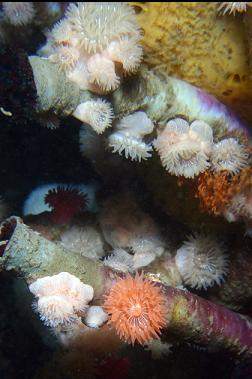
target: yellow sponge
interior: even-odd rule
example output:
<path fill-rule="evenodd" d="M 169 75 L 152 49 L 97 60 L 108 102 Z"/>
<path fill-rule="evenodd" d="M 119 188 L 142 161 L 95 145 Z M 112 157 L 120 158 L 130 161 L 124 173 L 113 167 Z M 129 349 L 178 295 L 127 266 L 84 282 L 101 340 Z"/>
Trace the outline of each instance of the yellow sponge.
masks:
<path fill-rule="evenodd" d="M 219 3 L 213 2 L 142 2 L 131 3 L 138 13 L 138 20 L 144 31 L 143 44 L 145 53 L 144 58 L 146 63 L 153 68 L 165 71 L 171 75 L 187 81 L 202 88 L 214 95 L 220 100 L 231 107 L 246 121 L 252 121 L 251 103 L 252 99 L 252 81 L 249 66 L 248 48 L 246 37 L 245 25 L 243 21 L 244 14 L 229 15 L 221 16 L 218 11 Z"/>

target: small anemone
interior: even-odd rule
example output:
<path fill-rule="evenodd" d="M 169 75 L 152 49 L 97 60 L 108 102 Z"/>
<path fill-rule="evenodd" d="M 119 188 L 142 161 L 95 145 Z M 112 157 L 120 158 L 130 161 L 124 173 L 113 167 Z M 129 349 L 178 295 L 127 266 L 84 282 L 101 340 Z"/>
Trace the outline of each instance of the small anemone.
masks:
<path fill-rule="evenodd" d="M 87 123 L 92 127 L 95 132 L 99 134 L 103 133 L 105 129 L 111 126 L 113 117 L 113 111 L 111 105 L 107 101 L 100 99 L 96 99 L 98 100 L 93 100 L 87 101 L 78 105 L 76 109 L 73 113 L 73 116 L 85 123 Z"/>
<path fill-rule="evenodd" d="M 109 57 L 114 61 L 122 63 L 123 69 L 127 72 L 135 72 L 139 66 L 142 58 L 142 49 L 138 42 L 138 38 L 134 36 L 132 37 L 124 36 L 118 41 L 114 41 L 110 43 L 107 50 Z"/>
<path fill-rule="evenodd" d="M 80 2 L 76 4 L 70 4 L 67 10 L 66 16 L 81 46 L 89 53 L 93 52 L 94 53 L 101 51 L 108 46 L 108 44 L 115 39 L 119 39 L 123 36 L 128 35 L 138 35 L 139 33 L 136 16 L 133 7 L 129 7 L 127 3 L 119 2 L 95 2 Z"/>
<path fill-rule="evenodd" d="M 35 14 L 35 10 L 33 2 L 2 2 L 3 14 L 7 21 L 11 24 L 15 26 L 19 26 L 28 24 L 29 23 L 33 20 Z"/>
<path fill-rule="evenodd" d="M 38 303 L 34 303 L 33 307 L 35 311 L 39 314 L 41 321 L 47 326 L 54 328 L 60 325 L 64 325 L 71 324 L 77 320 L 77 316 L 74 314 L 74 310 L 72 304 L 63 296 L 52 295 L 54 296 L 43 297 L 36 302 Z"/>
<path fill-rule="evenodd" d="M 109 91 L 114 90 L 119 87 L 120 82 L 120 78 L 116 75 L 114 62 L 104 57 L 99 54 L 96 54 L 90 58 L 87 63 L 89 78 L 90 83 L 96 84 L 100 87 L 102 91 L 108 92 Z"/>
<path fill-rule="evenodd" d="M 71 26 L 68 22 L 67 19 L 63 19 L 61 20 L 55 24 L 51 32 L 51 37 L 53 41 L 56 45 L 60 44 L 67 45 L 71 45 L 71 44 L 73 37 L 73 32 Z"/>
<path fill-rule="evenodd" d="M 187 178 L 192 178 L 207 170 L 210 166 L 209 157 L 212 147 L 213 136 L 211 127 L 203 121 L 197 120 L 192 123 L 190 127 L 186 120 L 178 118 L 168 121 L 164 130 L 162 131 L 154 142 L 154 146 L 159 153 L 162 164 L 166 169 L 170 173 L 177 176 L 183 176 Z"/>
<path fill-rule="evenodd" d="M 39 299 L 33 305 L 34 310 L 39 313 L 41 319 L 44 323 L 46 325 L 54 328 L 60 325 L 68 325 L 78 320 L 78 314 L 85 311 L 88 303 L 92 300 L 94 292 L 92 287 L 83 283 L 76 277 L 66 272 L 62 272 L 56 275 L 44 277 L 38 279 L 29 286 L 30 291 Z"/>
<path fill-rule="evenodd" d="M 189 236 L 188 240 L 183 243 L 182 247 L 178 249 L 175 259 L 177 267 L 186 285 L 187 285 L 193 288 L 206 290 L 208 287 L 212 287 L 215 284 L 221 285 L 222 280 L 223 281 L 228 269 L 228 260 L 223 245 L 212 236 L 200 234 L 195 234 L 195 236 Z"/>
<path fill-rule="evenodd" d="M 132 161 L 137 160 L 140 162 L 142 159 L 145 160 L 150 157 L 151 157 L 152 146 L 148 144 L 147 144 L 140 139 L 138 139 L 134 137 L 124 135 L 124 134 L 119 132 L 115 132 L 109 136 L 108 141 L 109 147 L 113 148 L 112 153 L 118 152 L 120 156 L 124 151 L 124 154 L 127 159 L 130 157 Z"/>
<path fill-rule="evenodd" d="M 117 270 L 123 272 L 129 272 L 133 270 L 133 257 L 126 250 L 119 248 L 117 248 L 113 250 L 112 254 L 108 257 L 104 259 L 104 264 L 115 270 Z"/>
<path fill-rule="evenodd" d="M 222 12 L 223 16 L 224 15 L 228 12 L 230 13 L 228 14 L 234 14 L 234 16 L 236 12 L 245 12 L 247 8 L 248 5 L 252 3 L 244 2 L 221 2 L 220 7 L 219 5 L 218 11 Z"/>
<path fill-rule="evenodd" d="M 154 126 L 152 122 L 148 117 L 145 112 L 139 111 L 124 117 L 116 124 L 116 131 L 108 137 L 108 143 L 109 147 L 113 148 L 113 153 L 118 152 L 121 156 L 123 152 L 126 158 L 131 158 L 131 160 L 138 160 L 139 162 L 143 159 L 144 160 L 151 157 L 152 145 L 145 143 L 142 139 L 146 134 L 150 134 L 153 130 Z"/>
<path fill-rule="evenodd" d="M 49 205 L 52 209 L 51 216 L 52 221 L 58 224 L 63 224 L 68 222 L 77 214 L 85 209 L 87 202 L 87 196 L 79 190 L 75 188 L 67 187 L 58 187 L 55 189 L 49 190 L 48 194 L 45 197 L 45 203 Z"/>
<path fill-rule="evenodd" d="M 108 315 L 103 309 L 101 306 L 90 306 L 87 311 L 85 317 L 85 321 L 86 325 L 92 328 L 98 328 L 107 321 L 108 317 Z"/>
<path fill-rule="evenodd" d="M 78 61 L 80 56 L 79 51 L 79 50 L 74 47 L 68 46 L 60 46 L 55 53 L 49 56 L 49 60 L 53 63 L 54 63 L 58 64 L 59 68 L 64 71 L 73 70 Z"/>
<path fill-rule="evenodd" d="M 236 174 L 247 165 L 248 161 L 248 157 L 249 155 L 246 151 L 244 146 L 239 144 L 237 140 L 233 138 L 228 138 L 222 140 L 213 146 L 211 161 L 213 170 L 217 172 L 224 170 L 226 170 L 232 174 Z"/>

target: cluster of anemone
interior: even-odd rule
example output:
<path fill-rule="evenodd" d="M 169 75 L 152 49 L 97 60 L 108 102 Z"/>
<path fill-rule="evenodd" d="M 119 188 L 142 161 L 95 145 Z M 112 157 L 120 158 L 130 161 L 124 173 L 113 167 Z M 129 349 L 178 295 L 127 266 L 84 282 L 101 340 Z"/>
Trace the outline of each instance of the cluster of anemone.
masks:
<path fill-rule="evenodd" d="M 49 276 L 38 279 L 29 286 L 30 291 L 34 294 L 37 299 L 33 306 L 35 311 L 39 314 L 40 318 L 44 323 L 47 326 L 54 328 L 60 326 L 69 325 L 78 321 L 78 319 L 85 311 L 90 301 L 92 300 L 94 292 L 92 287 L 83 283 L 76 277 L 66 272 L 62 272 L 57 275 L 49 277 Z"/>
<path fill-rule="evenodd" d="M 109 315 L 109 324 L 113 326 L 120 338 L 129 343 L 135 343 L 144 344 L 150 340 L 159 338 L 159 334 L 166 323 L 166 300 L 159 287 L 143 277 L 143 275 L 136 274 L 134 277 L 128 274 L 125 278 L 118 278 L 115 284 L 110 290 L 107 296 L 104 304 L 104 308 Z"/>
<path fill-rule="evenodd" d="M 210 166 L 209 158 L 212 150 L 213 140 L 213 133 L 211 127 L 203 121 L 195 121 L 190 125 L 186 120 L 179 118 L 168 121 L 168 122 L 165 128 L 158 136 L 154 143 L 154 145 L 160 156 L 162 164 L 170 174 L 178 176 L 183 176 L 187 178 L 192 178 L 207 170 Z"/>
<path fill-rule="evenodd" d="M 215 172 L 226 171 L 233 175 L 237 174 L 241 170 L 248 164 L 248 159 L 249 155 L 245 146 L 241 145 L 236 138 L 227 138 L 215 143 L 213 141 L 213 132 L 211 127 L 203 121 L 197 120 L 190 124 L 185 120 L 180 118 L 176 118 L 169 121 L 164 129 L 159 134 L 157 138 L 154 142 L 154 145 L 159 154 L 162 164 L 170 174 L 187 178 L 193 178 L 210 169 Z"/>
<path fill-rule="evenodd" d="M 241 13 L 246 11 L 248 6 L 251 6 L 252 4 L 252 3 L 248 2 L 221 2 L 220 7 L 219 5 L 218 11 L 222 12 L 223 16 L 224 15 L 229 12 L 229 14 L 234 14 L 235 16 L 236 12 L 237 12 Z"/>
<path fill-rule="evenodd" d="M 139 44 L 141 33 L 138 26 L 134 8 L 127 5 L 127 3 L 119 2 L 106 3 L 104 2 L 80 2 L 70 4 L 66 11 L 65 17 L 55 25 L 48 37 L 47 44 L 45 50 L 50 61 L 58 65 L 60 69 L 64 71 L 67 77 L 78 85 L 80 89 L 85 90 L 87 89 L 99 94 L 104 94 L 116 89 L 119 86 L 122 76 L 136 71 L 140 63 L 142 55 L 142 50 Z"/>
<path fill-rule="evenodd" d="M 209 235 L 199 234 L 195 234 L 195 236 L 191 235 L 177 251 L 175 259 L 177 267 L 185 284 L 190 287 L 197 289 L 206 289 L 216 284 L 220 286 L 228 270 L 228 259 L 225 253 L 225 248 L 223 244 L 219 242 L 216 238 Z"/>
<path fill-rule="evenodd" d="M 144 142 L 143 138 L 147 135 L 153 132 L 154 126 L 152 122 L 148 117 L 145 112 L 139 111 L 124 117 L 118 122 L 116 124 L 114 132 L 108 137 L 108 145 L 112 150 L 113 153 L 117 152 L 121 155 L 123 154 L 127 159 L 129 158 L 133 161 L 135 160 L 140 162 L 141 160 L 145 160 L 151 156 L 152 148 L 151 144 Z"/>

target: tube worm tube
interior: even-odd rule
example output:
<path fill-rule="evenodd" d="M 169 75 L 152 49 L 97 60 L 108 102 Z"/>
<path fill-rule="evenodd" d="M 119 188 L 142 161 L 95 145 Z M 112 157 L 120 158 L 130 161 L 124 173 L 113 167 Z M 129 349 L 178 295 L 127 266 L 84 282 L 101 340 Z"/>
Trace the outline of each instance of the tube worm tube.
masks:
<path fill-rule="evenodd" d="M 252 356 L 252 323 L 244 317 L 219 305 L 213 303 L 190 293 L 190 292 L 178 290 L 171 287 L 165 287 L 164 292 L 167 298 L 168 306 L 168 320 L 167 325 L 168 331 L 177 334 L 180 338 L 189 339 L 194 342 L 210 346 L 226 349 L 236 355 Z"/>
<path fill-rule="evenodd" d="M 199 119 L 209 124 L 214 130 L 217 135 L 222 137 L 226 132 L 238 131 L 243 133 L 249 138 L 250 132 L 232 111 L 213 96 L 198 88 L 184 81 L 169 76 L 164 74 L 157 74 L 142 67 L 137 77 L 127 79 L 113 94 L 112 101 L 115 112 L 119 114 L 143 109 L 153 121 L 156 121 L 162 124 L 173 118 L 180 117 L 184 117 L 190 122 Z"/>
<path fill-rule="evenodd" d="M 79 104 L 92 99 L 97 98 L 88 91 L 81 91 L 78 86 L 67 78 L 64 73 L 59 70 L 56 65 L 52 64 L 47 58 L 43 58 L 36 56 L 29 56 L 29 62 L 32 68 L 35 84 L 36 86 L 38 99 L 37 104 L 37 113 L 52 111 L 57 115 L 66 116 L 73 113 L 76 108 Z"/>
<path fill-rule="evenodd" d="M 66 250 L 59 245 L 45 239 L 25 225 L 18 217 L 12 217 L 1 223 L 0 234 L 0 269 L 12 270 L 25 279 L 28 284 L 40 277 L 51 275 L 66 271 L 76 276 L 85 283 L 93 286 L 95 291 L 95 297 L 102 299 L 112 285 L 118 274 L 108 269 L 104 268 L 102 264 Z M 252 356 L 252 324 L 244 317 L 227 309 L 222 306 L 216 305 L 189 292 L 166 286 L 161 283 L 157 283 L 160 287 L 167 300 L 167 324 L 166 328 L 169 333 L 176 333 L 179 339 L 194 342 L 226 349 L 236 355 Z"/>
<path fill-rule="evenodd" d="M 178 117 L 184 117 L 190 122 L 197 119 L 207 122 L 214 130 L 217 135 L 223 137 L 227 132 L 238 131 L 242 132 L 249 137 L 251 132 L 246 127 L 231 110 L 219 101 L 213 96 L 198 88 L 184 81 L 169 76 L 165 74 L 156 73 L 148 69 L 143 65 L 137 75 L 127 78 L 111 96 L 111 100 L 116 116 L 121 117 L 126 114 L 132 113 L 138 110 L 144 110 L 153 122 L 157 122 L 163 124 L 172 118 Z M 88 100 L 97 98 L 97 96 L 88 91 L 81 91 L 76 84 L 68 80 L 63 72 L 59 71 L 56 66 L 49 62 L 48 59 L 30 55 L 29 60 L 32 68 L 38 95 L 38 112 L 53 110 L 57 114 L 64 116 L 72 114 L 78 105 Z"/>
<path fill-rule="evenodd" d="M 28 284 L 42 277 L 54 275 L 66 271 L 80 279 L 83 283 L 87 283 L 93 287 L 98 296 L 102 292 L 104 287 L 103 282 L 103 276 L 106 271 L 102 264 L 97 261 L 93 261 L 87 258 L 69 251 L 60 244 L 54 243 L 44 238 L 38 233 L 34 231 L 24 224 L 20 218 L 16 217 L 12 217 L 1 223 L 0 234 L 0 269 L 13 270 L 20 276 L 24 278 Z"/>

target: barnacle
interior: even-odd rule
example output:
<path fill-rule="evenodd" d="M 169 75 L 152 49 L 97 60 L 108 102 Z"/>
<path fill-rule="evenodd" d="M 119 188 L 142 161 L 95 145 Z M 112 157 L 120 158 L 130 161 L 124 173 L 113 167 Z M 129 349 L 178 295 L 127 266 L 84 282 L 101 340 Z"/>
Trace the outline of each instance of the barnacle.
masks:
<path fill-rule="evenodd" d="M 233 12 L 234 16 L 236 12 L 245 12 L 246 10 L 248 5 L 252 3 L 244 2 L 222 2 L 217 10 L 223 12 L 223 15 L 225 15 L 228 11 L 231 15 Z"/>
<path fill-rule="evenodd" d="M 127 3 L 119 2 L 113 2 L 109 3 L 101 2 L 80 2 L 76 4 L 78 5 L 72 4 L 68 7 L 66 15 L 69 22 L 74 32 L 80 43 L 85 49 L 86 51 L 95 53 L 101 51 L 107 47 L 110 42 L 123 36 L 128 35 L 139 35 L 139 29 L 137 25 L 136 18 L 133 8 L 129 7 Z"/>
<path fill-rule="evenodd" d="M 232 174 L 236 174 L 243 168 L 247 165 L 248 161 L 248 154 L 246 151 L 244 146 L 239 144 L 237 140 L 233 138 L 228 138 L 220 141 L 213 146 L 212 154 L 211 158 L 211 162 L 213 170 L 217 172 L 224 170 L 226 170 Z"/>
<path fill-rule="evenodd" d="M 183 176 L 187 178 L 192 178 L 198 175 L 208 169 L 210 165 L 209 160 L 209 156 L 212 148 L 213 136 L 211 127 L 203 121 L 196 121 L 191 124 L 191 126 L 183 119 L 176 118 L 168 122 L 164 130 L 162 131 L 154 142 L 154 145 L 160 156 L 162 164 L 169 173 L 178 176 Z"/>
<path fill-rule="evenodd" d="M 182 246 L 178 250 L 175 258 L 176 264 L 185 284 L 193 288 L 200 289 L 204 288 L 205 290 L 217 283 L 219 286 L 224 279 L 224 275 L 227 273 L 228 263 L 227 257 L 225 254 L 225 250 L 222 244 L 218 242 L 215 238 L 209 235 L 199 234 L 195 234 L 195 236 L 189 236 L 188 240 L 184 242 Z"/>
<path fill-rule="evenodd" d="M 2 2 L 3 12 L 5 18 L 13 25 L 18 26 L 27 24 L 33 20 L 35 13 L 33 2 Z"/>
<path fill-rule="evenodd" d="M 133 277 L 128 275 L 123 279 L 119 277 L 115 284 L 111 289 L 104 303 L 104 308 L 110 315 L 109 323 L 115 328 L 118 335 L 127 342 L 133 344 L 136 342 L 144 344 L 154 338 L 159 338 L 159 335 L 166 322 L 165 316 L 166 312 L 166 300 L 160 289 L 148 280 L 144 279 L 143 275 L 137 274 Z"/>
<path fill-rule="evenodd" d="M 107 101 L 100 99 L 92 100 L 79 104 L 73 114 L 73 116 L 80 120 L 89 124 L 93 129 L 93 130 L 99 134 L 103 133 L 106 128 L 110 127 L 112 122 L 113 116 L 113 111 L 111 105 Z"/>

